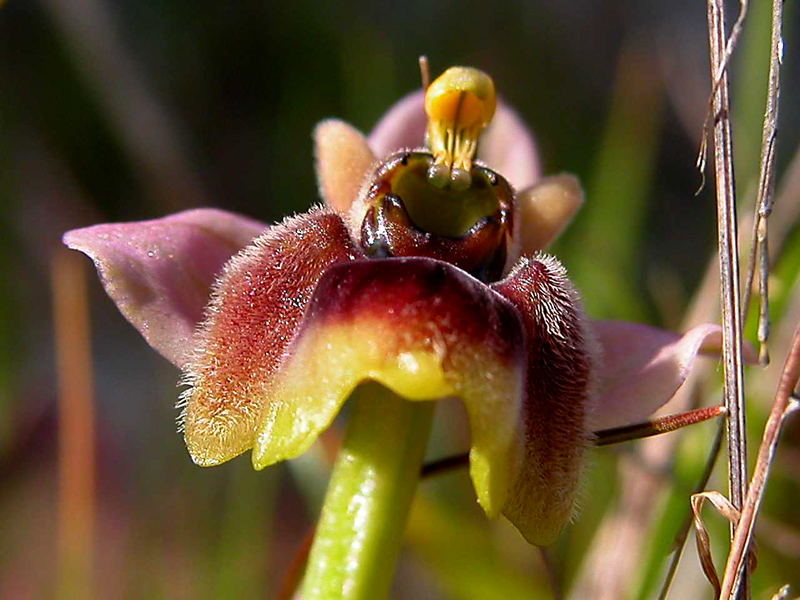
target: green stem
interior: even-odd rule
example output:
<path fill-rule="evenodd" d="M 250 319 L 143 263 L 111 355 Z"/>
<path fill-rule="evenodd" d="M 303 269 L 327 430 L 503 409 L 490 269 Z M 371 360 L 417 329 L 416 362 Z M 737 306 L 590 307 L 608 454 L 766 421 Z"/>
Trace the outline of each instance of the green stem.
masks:
<path fill-rule="evenodd" d="M 346 434 L 332 474 L 310 556 L 301 596 L 303 600 L 339 598 L 349 600 L 385 598 L 388 592 L 425 451 L 433 414 L 434 402 L 413 402 L 402 399 L 378 384 L 370 383 L 361 386 L 351 397 L 349 419 Z"/>

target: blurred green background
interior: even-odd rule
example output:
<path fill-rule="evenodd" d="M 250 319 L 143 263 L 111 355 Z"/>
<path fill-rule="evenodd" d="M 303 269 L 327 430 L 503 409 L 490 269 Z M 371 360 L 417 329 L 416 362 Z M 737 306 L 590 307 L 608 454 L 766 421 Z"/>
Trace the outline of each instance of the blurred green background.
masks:
<path fill-rule="evenodd" d="M 270 222 L 319 202 L 312 165 L 311 131 L 318 120 L 336 115 L 366 132 L 393 102 L 419 86 L 418 55 L 427 53 L 434 76 L 453 63 L 474 66 L 490 72 L 501 95 L 520 112 L 536 133 L 546 173 L 575 172 L 587 191 L 587 207 L 553 250 L 570 270 L 592 317 L 636 320 L 680 330 L 716 245 L 713 183 L 695 197 L 701 179 L 694 166 L 709 90 L 705 5 L 701 2 L 652 0 L 482 3 L 470 2 L 379 3 L 122 1 L 94 0 L 9 0 L 0 9 L 0 598 L 66 597 L 57 567 L 58 433 L 50 264 L 64 230 L 100 222 L 147 219 L 190 207 L 217 206 Z M 298 461 L 255 474 L 245 456 L 212 470 L 193 466 L 175 429 L 178 372 L 149 348 L 112 306 L 92 273 L 89 280 L 96 415 L 96 474 L 92 590 L 97 598 L 273 598 L 319 509 L 329 466 L 320 447 Z M 422 483 L 395 587 L 396 598 L 549 598 L 549 586 L 540 557 L 505 522 L 489 523 L 478 509 L 465 472 Z M 643 546 L 628 549 L 636 563 L 624 592 L 584 592 L 601 530 L 629 482 L 616 468 L 647 456 L 639 444 L 594 452 L 579 518 L 551 553 L 554 572 L 574 597 L 655 597 L 675 531 L 688 508 L 688 493 L 699 476 L 714 426 L 705 425 L 683 435 L 668 464 L 651 523 L 641 524 Z M 800 260 L 800 236 L 794 228 L 800 200 L 800 176 L 790 177 L 799 137 L 796 7 L 787 2 L 778 179 L 787 208 L 773 220 L 783 240 L 774 245 L 775 366 L 748 372 L 753 456 L 787 343 L 782 341 L 800 317 L 796 278 Z M 787 581 L 800 591 L 800 426 L 788 426 L 758 529 L 761 561 L 753 583 L 754 597 L 767 597 Z M 731 74 L 737 174 L 743 214 L 750 210 L 756 180 L 768 62 L 769 4 L 754 3 Z M 465 423 L 449 408 L 439 420 L 430 454 L 440 456 L 466 448 Z M 710 598 L 691 540 L 673 598 Z M 712 364 L 705 379 L 703 403 L 718 402 L 719 373 Z M 726 525 L 710 515 L 719 556 L 724 556 Z M 725 491 L 724 479 L 714 477 L 712 487 Z M 730 22 L 739 6 L 730 2 Z"/>

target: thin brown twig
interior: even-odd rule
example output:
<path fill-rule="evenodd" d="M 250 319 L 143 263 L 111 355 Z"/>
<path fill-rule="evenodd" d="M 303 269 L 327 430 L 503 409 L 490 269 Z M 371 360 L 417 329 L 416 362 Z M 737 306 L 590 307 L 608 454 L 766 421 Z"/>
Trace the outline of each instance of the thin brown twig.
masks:
<path fill-rule="evenodd" d="M 619 444 L 672 432 L 687 426 L 697 424 L 724 415 L 726 411 L 723 405 L 710 406 L 670 415 L 630 425 L 596 431 L 593 435 L 595 446 L 600 447 Z M 426 478 L 444 474 L 467 466 L 469 461 L 469 454 L 465 452 L 426 463 L 421 469 L 420 478 Z"/>
<path fill-rule="evenodd" d="M 800 325 L 795 331 L 791 349 L 785 363 L 780 381 L 765 429 L 757 458 L 751 485 L 741 512 L 741 516 L 733 539 L 724 574 L 721 597 L 725 599 L 732 597 L 741 586 L 744 559 L 750 544 L 755 521 L 762 501 L 771 465 L 774 459 L 781 428 L 787 416 L 798 409 L 799 403 L 792 397 L 800 379 Z"/>
<path fill-rule="evenodd" d="M 716 114 L 714 107 L 714 98 L 723 81 L 723 77 L 727 77 L 727 72 L 730 60 L 737 45 L 748 10 L 750 0 L 740 0 L 740 9 L 739 14 L 725 45 L 725 50 L 720 63 L 716 70 L 712 67 L 712 88 L 709 98 L 702 130 L 701 143 L 697 158 L 696 165 L 701 174 L 702 182 L 696 193 L 700 193 L 704 187 L 706 162 L 708 142 L 708 136 L 712 115 Z"/>
<path fill-rule="evenodd" d="M 728 475 L 730 500 L 737 509 L 741 508 L 746 492 L 747 476 L 742 347 L 742 324 L 740 299 L 735 186 L 727 72 L 723 72 L 719 87 L 714 97 L 714 112 L 715 118 L 714 135 L 715 165 L 720 273 L 720 283 L 723 335 L 724 393 L 724 403 L 729 412 L 727 423 Z M 713 86 L 725 54 L 725 23 L 723 0 L 708 0 L 709 41 L 712 81 Z"/>
<path fill-rule="evenodd" d="M 710 407 L 704 407 L 666 416 L 631 425 L 596 431 L 594 445 L 600 447 L 642 439 L 674 431 L 690 425 L 697 424 L 726 414 L 726 408 L 720 404 Z"/>

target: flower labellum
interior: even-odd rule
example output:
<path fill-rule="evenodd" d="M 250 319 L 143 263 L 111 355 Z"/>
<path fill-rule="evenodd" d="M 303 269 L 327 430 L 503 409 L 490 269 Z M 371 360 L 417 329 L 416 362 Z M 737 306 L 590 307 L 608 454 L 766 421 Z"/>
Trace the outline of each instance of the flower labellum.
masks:
<path fill-rule="evenodd" d="M 196 464 L 207 466 L 222 463 L 250 449 L 256 469 L 299 455 L 328 427 L 345 401 L 358 386 L 372 380 L 413 403 L 456 395 L 465 405 L 471 431 L 470 472 L 479 502 L 489 516 L 505 514 L 532 544 L 551 544 L 570 517 L 592 425 L 624 425 L 664 405 L 683 382 L 697 354 L 719 343 L 719 327 L 707 324 L 681 336 L 634 324 L 592 323 L 584 317 L 577 294 L 558 260 L 541 253 L 562 230 L 584 200 L 578 183 L 571 175 L 540 178 L 535 144 L 517 114 L 496 98 L 491 78 L 476 69 L 458 67 L 448 70 L 428 87 L 401 100 L 367 138 L 342 121 L 326 120 L 315 131 L 317 177 L 325 206 L 269 227 L 221 211 L 197 210 L 143 223 L 101 225 L 66 233 L 64 242 L 94 259 L 109 295 L 152 346 L 183 370 L 182 417 L 187 448 Z"/>

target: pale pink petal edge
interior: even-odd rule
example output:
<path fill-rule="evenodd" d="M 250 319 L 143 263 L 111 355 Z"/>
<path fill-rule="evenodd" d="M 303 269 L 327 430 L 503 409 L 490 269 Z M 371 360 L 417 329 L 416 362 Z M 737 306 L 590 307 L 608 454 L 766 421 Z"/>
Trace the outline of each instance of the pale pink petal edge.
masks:
<path fill-rule="evenodd" d="M 478 158 L 505 177 L 517 190 L 522 190 L 538 181 L 542 176 L 538 149 L 533 134 L 517 112 L 500 99 L 492 122 L 483 135 L 478 148 Z"/>
<path fill-rule="evenodd" d="M 682 335 L 639 324 L 609 321 L 593 321 L 591 327 L 602 349 L 598 372 L 598 396 L 594 410 L 589 418 L 589 427 L 594 430 L 623 426 L 644 420 L 671 399 L 687 378 L 699 354 L 719 355 L 722 342 L 722 333 L 719 325 L 705 324 L 697 326 Z M 745 359 L 750 363 L 757 359 L 752 347 L 745 344 Z"/>
<path fill-rule="evenodd" d="M 370 147 L 377 158 L 382 159 L 392 152 L 404 148 L 417 148 L 424 145 L 425 131 L 427 120 L 424 110 L 424 93 L 421 89 L 407 95 L 392 105 L 371 131 L 367 139 Z"/>
<path fill-rule="evenodd" d="M 68 247 L 83 252 L 94 261 L 104 287 L 121 312 L 153 348 L 179 367 L 184 365 L 191 351 L 194 331 L 203 314 L 215 276 L 228 259 L 266 229 L 265 225 L 249 218 L 216 209 L 194 209 L 154 220 L 126 223 L 103 224 L 70 231 L 64 234 L 63 241 Z"/>

